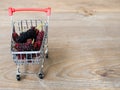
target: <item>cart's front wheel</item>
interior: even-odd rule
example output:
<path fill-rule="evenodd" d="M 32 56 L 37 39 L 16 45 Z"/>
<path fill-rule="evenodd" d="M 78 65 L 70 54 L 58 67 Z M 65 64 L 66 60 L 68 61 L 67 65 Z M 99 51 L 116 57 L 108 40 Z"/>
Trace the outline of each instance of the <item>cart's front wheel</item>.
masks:
<path fill-rule="evenodd" d="M 42 73 L 40 73 L 39 76 L 40 79 L 43 79 L 44 78 L 44 74 Z"/>
<path fill-rule="evenodd" d="M 18 81 L 22 80 L 21 79 L 20 75 L 16 75 L 17 82 Z"/>

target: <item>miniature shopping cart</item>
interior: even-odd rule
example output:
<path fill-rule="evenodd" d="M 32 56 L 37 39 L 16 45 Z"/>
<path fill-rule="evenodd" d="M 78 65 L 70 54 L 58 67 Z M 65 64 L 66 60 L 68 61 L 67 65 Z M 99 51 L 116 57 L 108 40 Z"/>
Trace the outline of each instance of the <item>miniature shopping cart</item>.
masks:
<path fill-rule="evenodd" d="M 48 31 L 49 17 L 51 13 L 51 8 L 43 8 L 45 9 L 37 8 L 10 8 L 8 9 L 9 13 L 9 16 L 11 16 L 12 32 L 14 31 L 14 30 L 20 34 L 20 33 L 25 31 L 34 26 L 34 27 L 38 27 L 36 26 L 41 25 L 42 28 L 44 32 L 44 34 L 41 46 L 39 50 L 35 51 L 34 50 L 32 51 L 17 51 L 14 47 L 15 43 L 13 39 L 12 37 L 11 39 L 11 50 L 13 61 L 16 63 L 17 67 L 16 79 L 19 81 L 21 78 L 20 65 L 35 64 L 40 64 L 40 70 L 38 74 L 39 78 L 42 79 L 43 79 L 44 75 L 43 71 L 44 63 L 45 58 L 48 58 Z M 14 12 L 18 12 L 19 11 L 29 11 L 34 12 L 32 11 L 41 12 L 45 12 L 47 15 L 47 19 L 44 21 L 43 21 L 40 19 L 34 19 L 16 20 L 18 21 L 13 20 L 13 14 Z M 24 59 L 23 57 L 24 54 Z M 19 55 L 19 59 L 18 57 Z"/>

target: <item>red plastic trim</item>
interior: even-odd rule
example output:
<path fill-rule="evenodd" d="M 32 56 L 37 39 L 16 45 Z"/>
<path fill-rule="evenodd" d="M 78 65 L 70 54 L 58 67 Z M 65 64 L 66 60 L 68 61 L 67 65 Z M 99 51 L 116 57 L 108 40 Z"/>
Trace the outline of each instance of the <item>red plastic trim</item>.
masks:
<path fill-rule="evenodd" d="M 34 11 L 45 12 L 47 15 L 48 16 L 52 15 L 51 14 L 51 8 L 50 7 L 42 9 L 43 8 L 14 8 L 10 7 L 9 9 L 8 7 L 9 16 L 12 16 L 14 12 L 25 11 Z"/>

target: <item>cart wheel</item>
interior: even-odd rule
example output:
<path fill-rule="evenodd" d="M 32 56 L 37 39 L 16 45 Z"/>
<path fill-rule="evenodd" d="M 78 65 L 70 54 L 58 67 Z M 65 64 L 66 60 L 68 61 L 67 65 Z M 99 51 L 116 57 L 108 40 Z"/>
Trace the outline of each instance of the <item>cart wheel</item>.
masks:
<path fill-rule="evenodd" d="M 46 58 L 48 58 L 48 52 L 46 55 Z"/>
<path fill-rule="evenodd" d="M 16 75 L 17 82 L 18 80 L 19 82 L 21 78 L 20 75 Z"/>
<path fill-rule="evenodd" d="M 40 79 L 43 79 L 44 78 L 44 74 L 42 73 L 40 73 L 39 76 Z"/>

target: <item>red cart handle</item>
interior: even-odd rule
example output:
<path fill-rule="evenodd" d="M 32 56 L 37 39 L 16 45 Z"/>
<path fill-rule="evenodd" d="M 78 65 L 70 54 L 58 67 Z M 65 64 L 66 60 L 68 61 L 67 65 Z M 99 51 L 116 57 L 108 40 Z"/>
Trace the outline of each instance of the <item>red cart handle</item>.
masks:
<path fill-rule="evenodd" d="M 14 12 L 23 11 L 34 11 L 45 12 L 47 15 L 48 16 L 52 15 L 51 14 L 51 8 L 50 7 L 42 9 L 43 8 L 14 8 L 10 7 L 9 9 L 8 7 L 9 16 L 12 16 Z"/>

